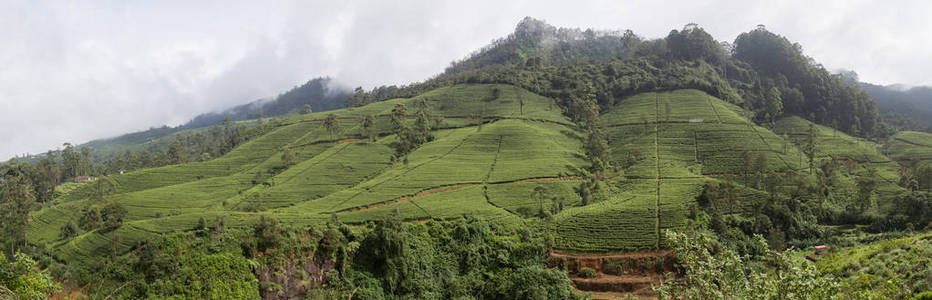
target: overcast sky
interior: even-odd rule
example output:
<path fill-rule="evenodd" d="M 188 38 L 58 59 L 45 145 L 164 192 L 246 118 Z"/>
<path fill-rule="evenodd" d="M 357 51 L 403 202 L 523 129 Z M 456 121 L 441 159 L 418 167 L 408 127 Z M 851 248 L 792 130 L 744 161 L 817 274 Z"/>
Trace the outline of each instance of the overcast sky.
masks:
<path fill-rule="evenodd" d="M 518 21 L 529 15 L 557 26 L 604 29 L 630 29 L 647 38 L 663 37 L 672 29 L 694 21 L 720 40 L 733 41 L 737 35 L 764 23 L 768 29 L 803 45 L 804 51 L 831 70 L 844 68 L 857 71 L 862 81 L 884 84 L 932 85 L 932 18 L 926 16 L 932 9 L 926 1 L 580 1 L 398 1 L 34 1 L 0 0 L 0 161 L 17 154 L 42 152 L 60 147 L 63 142 L 79 143 L 165 124 L 177 125 L 201 113 L 277 94 L 314 77 L 331 76 L 349 86 L 399 84 L 422 80 L 440 72 L 451 62 L 511 32 Z"/>

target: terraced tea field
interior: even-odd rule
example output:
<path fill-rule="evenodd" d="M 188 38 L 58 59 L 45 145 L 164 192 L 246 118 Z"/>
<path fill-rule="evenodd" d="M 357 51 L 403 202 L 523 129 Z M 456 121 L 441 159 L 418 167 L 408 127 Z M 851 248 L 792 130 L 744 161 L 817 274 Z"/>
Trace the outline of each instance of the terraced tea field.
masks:
<path fill-rule="evenodd" d="M 281 118 L 272 130 L 243 144 L 227 154 L 209 161 L 140 170 L 110 177 L 115 184 L 109 192 L 100 194 L 95 183 L 85 184 L 55 200 L 55 204 L 34 214 L 29 240 L 55 248 L 63 260 L 81 260 L 112 251 L 124 251 L 154 235 L 192 229 L 201 218 L 210 221 L 222 217 L 227 226 L 247 226 L 263 215 L 272 215 L 284 223 L 296 225 L 328 222 L 334 215 L 343 223 L 362 224 L 396 212 L 407 221 L 481 216 L 488 219 L 518 222 L 538 215 L 541 210 L 554 214 L 550 222 L 557 249 L 588 251 L 651 249 L 664 246 L 659 234 L 662 229 L 683 227 L 690 207 L 707 181 L 733 180 L 740 184 L 741 202 L 735 208 L 735 213 L 768 198 L 758 185 L 747 179 L 750 173 L 805 173 L 809 171 L 798 141 L 809 130 L 808 121 L 793 117 L 781 119 L 772 131 L 749 122 L 746 111 L 694 89 L 642 94 L 624 99 L 600 117 L 618 170 L 606 183 L 606 199 L 584 206 L 575 189 L 584 181 L 572 170 L 587 167 L 582 155 L 581 135 L 550 99 L 507 85 L 456 85 L 431 91 L 413 98 L 388 100 L 360 107 Z M 873 167 L 884 180 L 893 181 L 897 165 L 878 152 L 877 145 L 817 126 L 818 158 L 853 161 L 848 179 Z M 422 99 L 436 118 L 431 140 L 394 163 L 391 158 L 397 137 L 391 134 L 389 115 L 396 105 L 405 104 L 411 114 Z M 123 227 L 111 232 L 90 231 L 67 241 L 59 238 L 59 229 L 68 222 L 77 220 L 82 208 L 101 203 L 101 198 L 121 204 L 129 211 Z M 932 144 L 926 135 L 902 132 L 888 151 L 909 158 Z M 375 117 L 376 140 L 364 138 L 359 121 L 367 114 Z M 330 133 L 321 123 L 331 113 L 337 117 L 340 129 Z M 296 154 L 293 164 L 285 165 L 281 156 L 285 149 Z M 885 184 L 878 189 L 884 193 L 897 192 L 896 185 Z"/>
<path fill-rule="evenodd" d="M 579 202 L 569 183 L 578 179 L 569 176 L 570 167 L 583 167 L 578 134 L 551 100 L 508 85 L 458 85 L 432 91 L 411 99 L 394 99 L 360 107 L 281 118 L 270 132 L 247 142 L 224 156 L 208 161 L 141 170 L 111 177 L 114 184 L 107 193 L 99 194 L 96 184 L 87 184 L 56 199 L 56 204 L 34 214 L 29 238 L 34 242 L 47 244 L 60 250 L 60 259 L 86 259 L 97 253 L 110 253 L 113 249 L 124 250 L 156 234 L 193 228 L 201 217 L 208 221 L 222 216 L 228 226 L 246 226 L 262 215 L 274 215 L 285 223 L 302 224 L 325 222 L 335 212 L 343 222 L 360 223 L 381 218 L 387 213 L 396 211 L 409 220 L 454 218 L 469 215 L 520 220 L 516 212 L 540 205 L 527 202 L 534 185 L 546 185 L 569 207 Z M 425 100 L 433 115 L 441 117 L 435 123 L 434 139 L 408 155 L 406 162 L 391 163 L 393 137 L 390 133 L 389 114 L 396 104 L 404 104 L 413 113 L 414 101 Z M 58 230 L 69 221 L 75 221 L 84 207 L 101 203 L 100 197 L 120 204 L 129 211 L 124 225 L 111 233 L 92 231 L 72 239 L 59 240 Z M 367 115 L 375 115 L 378 140 L 361 139 L 360 120 Z M 337 116 L 340 129 L 330 133 L 322 127 L 322 120 L 332 113 Z M 292 151 L 296 158 L 293 165 L 285 166 L 281 159 L 283 148 Z M 548 207 L 555 201 L 548 197 Z"/>
<path fill-rule="evenodd" d="M 918 163 L 923 164 L 928 164 L 932 163 L 932 134 L 922 132 L 908 131 L 903 131 L 894 135 L 886 145 L 885 151 L 895 160 L 910 165 Z"/>

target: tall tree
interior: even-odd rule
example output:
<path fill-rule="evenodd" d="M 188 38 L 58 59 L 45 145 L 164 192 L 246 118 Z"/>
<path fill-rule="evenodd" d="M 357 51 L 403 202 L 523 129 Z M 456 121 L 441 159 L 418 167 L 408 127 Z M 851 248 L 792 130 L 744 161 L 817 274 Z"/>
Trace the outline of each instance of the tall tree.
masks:
<path fill-rule="evenodd" d="M 81 170 L 81 175 L 87 176 L 91 174 L 92 166 L 92 162 L 90 156 L 91 149 L 85 146 L 80 148 L 80 152 L 81 156 L 80 160 Z"/>
<path fill-rule="evenodd" d="M 374 131 L 375 119 L 372 114 L 368 114 L 362 118 L 361 123 L 361 134 L 369 139 L 370 141 L 374 139 Z"/>
<path fill-rule="evenodd" d="M 288 147 L 286 147 L 282 149 L 282 153 L 281 158 L 282 163 L 285 167 L 289 167 L 295 164 L 295 157 L 294 153 L 292 149 Z"/>
<path fill-rule="evenodd" d="M 36 198 L 38 202 L 47 202 L 51 200 L 53 196 L 55 187 L 60 183 L 61 174 L 61 170 L 57 160 L 57 155 L 52 151 L 48 151 L 45 156 L 35 165 L 35 172 L 32 181 L 34 184 Z"/>
<path fill-rule="evenodd" d="M 186 158 L 184 146 L 178 138 L 170 144 L 169 149 L 167 154 L 171 164 L 177 164 L 184 163 Z"/>
<path fill-rule="evenodd" d="M 309 114 L 313 112 L 313 109 L 311 104 L 304 104 L 302 108 L 302 114 Z"/>
<path fill-rule="evenodd" d="M 390 116 L 390 120 L 392 124 L 393 129 L 396 133 L 401 130 L 402 127 L 405 127 L 405 119 L 407 110 L 405 104 L 396 104 L 392 110 Z"/>
<path fill-rule="evenodd" d="M 804 147 L 803 151 L 806 156 L 808 160 L 809 170 L 810 174 L 812 174 L 814 166 L 814 162 L 816 154 L 816 137 L 815 128 L 814 124 L 810 123 L 807 133 L 806 139 L 806 143 Z"/>
<path fill-rule="evenodd" d="M 27 229 L 30 221 L 29 214 L 34 207 L 35 203 L 34 189 L 29 179 L 28 171 L 29 165 L 24 163 L 14 165 L 6 164 L 0 168 L 0 228 L 2 228 L 3 240 L 8 242 L 7 246 L 12 256 L 18 250 L 26 246 L 27 240 Z"/>
<path fill-rule="evenodd" d="M 543 204 L 543 200 L 545 197 L 547 193 L 547 191 L 545 187 L 541 185 L 537 185 L 534 189 L 531 194 L 531 197 L 537 199 L 539 203 L 539 212 L 538 212 L 541 217 L 543 217 L 544 213 Z"/>
<path fill-rule="evenodd" d="M 872 201 L 871 201 L 874 190 L 876 188 L 877 182 L 874 172 L 869 172 L 869 174 L 863 176 L 859 176 L 856 180 L 857 188 L 857 208 L 862 212 L 868 209 L 872 206 Z M 868 170 L 873 170 L 873 168 L 868 168 Z"/>
<path fill-rule="evenodd" d="M 331 140 L 333 139 L 333 135 L 338 131 L 340 126 L 337 118 L 336 115 L 331 113 L 327 115 L 326 119 L 324 120 L 323 125 L 329 134 Z"/>
<path fill-rule="evenodd" d="M 80 158 L 79 154 L 75 151 L 73 145 L 67 142 L 63 144 L 64 149 L 62 151 L 62 165 L 63 175 L 66 179 L 71 178 L 77 177 L 79 173 L 80 163 Z"/>

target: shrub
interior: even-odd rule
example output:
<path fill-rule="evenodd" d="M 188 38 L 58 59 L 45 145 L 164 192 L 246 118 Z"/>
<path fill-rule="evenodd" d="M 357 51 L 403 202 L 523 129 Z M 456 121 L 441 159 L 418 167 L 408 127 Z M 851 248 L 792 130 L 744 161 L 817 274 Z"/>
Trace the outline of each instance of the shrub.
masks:
<path fill-rule="evenodd" d="M 579 276 L 585 278 L 595 278 L 597 275 L 596 271 L 594 269 L 590 268 L 582 268 L 578 273 Z"/>

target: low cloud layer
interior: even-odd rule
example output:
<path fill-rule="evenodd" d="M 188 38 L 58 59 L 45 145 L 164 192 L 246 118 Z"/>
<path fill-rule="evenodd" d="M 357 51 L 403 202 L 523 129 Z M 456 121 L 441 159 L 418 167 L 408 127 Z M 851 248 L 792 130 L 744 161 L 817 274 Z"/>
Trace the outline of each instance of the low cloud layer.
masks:
<path fill-rule="evenodd" d="M 771 1 L 576 1 L 571 3 L 531 1 L 241 1 L 183 1 L 45 2 L 12 0 L 0 3 L 0 128 L 0 160 L 16 155 L 53 149 L 68 141 L 76 143 L 166 124 L 177 125 L 198 114 L 277 94 L 316 76 L 332 76 L 347 85 L 401 84 L 421 80 L 438 73 L 451 62 L 510 32 L 522 17 L 531 16 L 561 27 L 592 27 L 600 29 L 631 29 L 644 37 L 657 38 L 690 22 L 698 23 L 719 40 L 732 41 L 736 35 L 760 24 L 803 45 L 805 52 L 830 69 L 855 69 L 863 81 L 885 84 L 932 85 L 932 39 L 932 19 L 923 16 L 932 6 L 921 1 L 901 1 L 893 5 L 877 1 L 787 1 L 776 4 Z"/>

